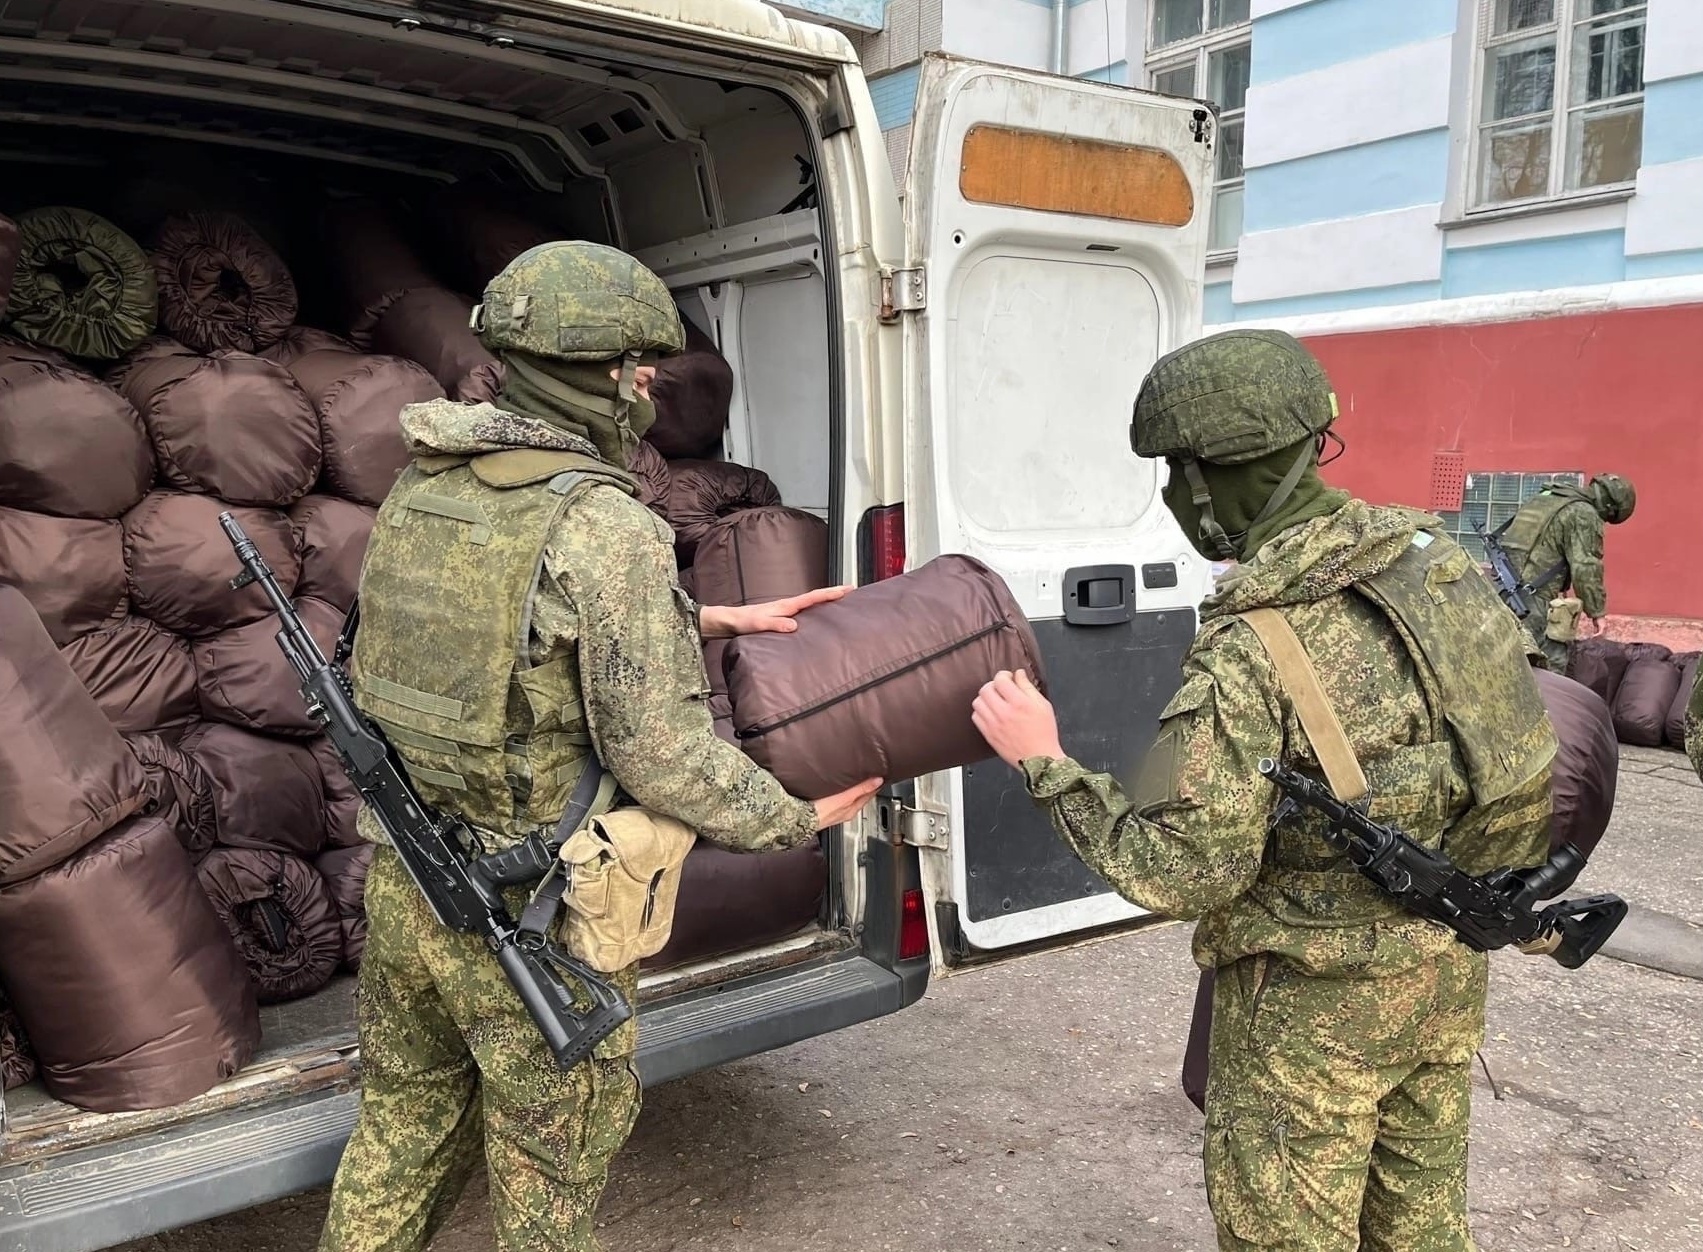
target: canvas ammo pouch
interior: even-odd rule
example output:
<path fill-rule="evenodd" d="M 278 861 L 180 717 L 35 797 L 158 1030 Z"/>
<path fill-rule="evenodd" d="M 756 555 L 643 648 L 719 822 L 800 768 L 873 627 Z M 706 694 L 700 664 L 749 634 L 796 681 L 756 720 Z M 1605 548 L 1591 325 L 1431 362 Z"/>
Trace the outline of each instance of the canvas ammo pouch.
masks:
<path fill-rule="evenodd" d="M 592 818 L 563 844 L 559 857 L 568 875 L 560 937 L 568 952 L 601 973 L 615 973 L 661 950 L 670 938 L 683 863 L 697 835 L 680 821 L 639 808 L 624 808 Z"/>
<path fill-rule="evenodd" d="M 1547 610 L 1546 639 L 1560 643 L 1571 643 L 1578 638 L 1578 622 L 1583 610 L 1582 601 L 1576 597 L 1557 597 L 1549 602 Z"/>

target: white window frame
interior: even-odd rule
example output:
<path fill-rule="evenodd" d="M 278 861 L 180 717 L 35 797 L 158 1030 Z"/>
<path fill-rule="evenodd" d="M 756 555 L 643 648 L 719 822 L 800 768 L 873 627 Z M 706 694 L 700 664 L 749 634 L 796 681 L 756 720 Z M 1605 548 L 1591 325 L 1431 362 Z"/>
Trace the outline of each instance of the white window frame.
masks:
<path fill-rule="evenodd" d="M 1162 46 L 1154 46 L 1154 29 L 1158 14 L 1157 5 L 1149 4 L 1146 19 L 1144 69 L 1144 86 L 1157 91 L 1156 81 L 1161 74 L 1192 66 L 1197 99 L 1206 99 L 1209 60 L 1212 54 L 1227 51 L 1245 44 L 1251 46 L 1253 23 L 1251 19 Z M 1216 213 L 1220 192 L 1239 191 L 1245 187 L 1245 150 L 1244 146 L 1244 175 L 1222 180 L 1217 177 L 1216 152 L 1214 158 L 1211 212 Z M 1219 110 L 1219 127 L 1245 120 L 1245 107 L 1232 110 Z M 1224 248 L 1211 249 L 1208 254 L 1209 261 L 1231 260 L 1236 256 L 1237 244 Z M 1206 24 L 1212 0 L 1199 0 L 1202 10 L 1202 27 Z"/>
<path fill-rule="evenodd" d="M 1498 35 L 1492 34 L 1498 0 L 1476 0 L 1477 18 L 1473 33 L 1472 73 L 1469 81 L 1471 125 L 1462 198 L 1466 218 L 1628 195 L 1635 189 L 1636 171 L 1627 181 L 1568 189 L 1567 148 L 1573 114 L 1636 101 L 1642 113 L 1647 97 L 1647 81 L 1637 92 L 1579 105 L 1571 103 L 1575 33 L 1579 26 L 1610 14 L 1594 16 L 1581 12 L 1587 0 L 1555 0 L 1556 18 L 1545 26 Z M 1545 193 L 1518 199 L 1482 200 L 1480 183 L 1487 131 L 1519 119 L 1486 120 L 1487 73 L 1490 63 L 1489 51 L 1498 46 L 1528 41 L 1552 28 L 1556 37 L 1556 56 L 1551 108 L 1547 114 L 1550 131 L 1549 187 Z M 1642 0 L 1647 57 L 1649 0 Z M 1532 114 L 1533 121 L 1544 115 Z"/>

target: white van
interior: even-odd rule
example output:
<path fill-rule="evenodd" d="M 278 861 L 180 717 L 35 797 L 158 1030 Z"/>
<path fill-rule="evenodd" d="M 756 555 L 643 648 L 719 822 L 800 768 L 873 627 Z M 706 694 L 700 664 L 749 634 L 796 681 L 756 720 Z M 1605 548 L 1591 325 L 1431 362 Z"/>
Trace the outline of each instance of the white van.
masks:
<path fill-rule="evenodd" d="M 208 144 L 306 186 L 355 192 L 470 181 L 546 196 L 565 235 L 603 238 L 642 257 L 721 346 L 740 380 L 725 455 L 767 471 L 787 501 L 829 519 L 840 579 L 870 582 L 947 552 L 970 553 L 1001 572 L 1035 624 L 1070 747 L 1094 767 L 1121 768 L 1145 744 L 1172 689 L 1210 577 L 1158 499 L 1163 469 L 1130 453 L 1127 429 L 1134 393 L 1155 358 L 1199 333 L 1216 119 L 1205 106 L 1120 88 L 933 56 L 922 66 L 908 184 L 900 197 L 867 85 L 846 38 L 746 0 L 0 0 L 0 210 L 49 169 L 80 165 L 94 178 L 138 147 L 190 168 Z M 776 945 L 645 978 L 640 1063 L 650 1084 L 899 1010 L 919 999 L 932 972 L 1140 919 L 1053 836 L 1012 772 L 995 762 L 897 787 L 830 840 L 830 887 L 817 925 Z M 312 998 L 264 1009 L 262 1053 L 235 1079 L 176 1109 L 117 1115 L 84 1114 L 29 1086 L 6 1094 L 0 1153 L 0 1252 L 86 1252 L 328 1182 L 355 1116 L 359 1070 L 348 979 Z"/>

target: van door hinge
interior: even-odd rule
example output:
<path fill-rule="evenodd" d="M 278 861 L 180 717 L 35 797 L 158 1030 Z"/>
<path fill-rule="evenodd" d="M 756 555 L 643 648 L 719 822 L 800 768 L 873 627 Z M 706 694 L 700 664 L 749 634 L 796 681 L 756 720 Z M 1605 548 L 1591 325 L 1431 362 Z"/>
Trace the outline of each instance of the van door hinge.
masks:
<path fill-rule="evenodd" d="M 1198 108 L 1192 113 L 1191 124 L 1191 130 L 1196 144 L 1203 144 L 1209 142 L 1212 134 L 1212 115 L 1206 108 Z"/>
<path fill-rule="evenodd" d="M 881 275 L 881 302 L 878 314 L 879 320 L 884 323 L 896 322 L 900 313 L 920 311 L 926 307 L 927 296 L 925 271 L 921 267 L 911 268 L 883 269 Z"/>
<path fill-rule="evenodd" d="M 912 807 L 895 802 L 891 810 L 891 830 L 897 842 L 920 848 L 944 850 L 949 846 L 951 825 L 947 812 L 942 808 L 927 806 Z"/>

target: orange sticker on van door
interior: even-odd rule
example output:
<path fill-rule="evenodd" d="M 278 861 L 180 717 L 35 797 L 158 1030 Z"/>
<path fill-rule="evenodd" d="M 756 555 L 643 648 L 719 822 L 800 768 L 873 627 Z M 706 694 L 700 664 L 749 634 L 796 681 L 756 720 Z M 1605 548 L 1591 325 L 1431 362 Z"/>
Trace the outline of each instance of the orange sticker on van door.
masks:
<path fill-rule="evenodd" d="M 1194 216 L 1195 196 L 1186 173 L 1172 155 L 1154 148 L 1074 138 L 982 124 L 970 128 L 961 151 L 960 192 L 968 200 L 978 203 L 1174 227 L 1186 226 Z"/>

